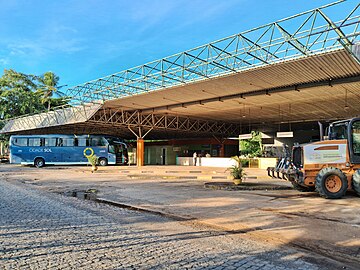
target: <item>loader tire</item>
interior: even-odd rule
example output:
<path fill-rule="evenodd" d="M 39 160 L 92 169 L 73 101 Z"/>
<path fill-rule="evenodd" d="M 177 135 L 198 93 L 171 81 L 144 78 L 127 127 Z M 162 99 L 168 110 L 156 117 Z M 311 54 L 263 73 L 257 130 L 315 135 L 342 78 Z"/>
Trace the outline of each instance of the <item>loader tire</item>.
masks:
<path fill-rule="evenodd" d="M 332 167 L 328 167 L 322 169 L 317 175 L 315 184 L 316 190 L 319 194 L 321 196 L 325 198 L 334 199 L 338 199 L 343 197 L 347 191 L 348 185 L 347 177 L 340 169 Z"/>
<path fill-rule="evenodd" d="M 358 196 L 360 196 L 360 170 L 359 170 L 355 171 L 355 172 L 352 177 L 352 186 L 353 190 L 357 193 Z"/>

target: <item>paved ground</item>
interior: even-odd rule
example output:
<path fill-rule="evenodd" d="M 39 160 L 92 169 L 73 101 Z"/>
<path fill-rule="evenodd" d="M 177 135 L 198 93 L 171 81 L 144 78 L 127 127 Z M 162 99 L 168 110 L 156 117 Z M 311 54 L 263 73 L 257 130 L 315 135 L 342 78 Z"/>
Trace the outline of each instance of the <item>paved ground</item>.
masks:
<path fill-rule="evenodd" d="M 41 196 L 64 206 L 70 200 L 73 205 L 68 205 L 72 210 L 58 210 L 66 215 L 65 222 L 79 222 L 83 224 L 100 224 L 98 219 L 106 220 L 104 229 L 115 226 L 113 218 L 123 227 L 122 221 L 126 221 L 129 230 L 151 231 L 156 239 L 165 237 L 164 241 L 156 242 L 156 247 L 161 243 L 166 248 L 155 252 L 155 257 L 147 265 L 155 267 L 163 265 L 165 261 L 169 261 L 165 268 L 173 264 L 181 268 L 203 259 L 214 264 L 208 265 L 197 265 L 198 268 L 207 268 L 227 262 L 233 263 L 247 259 L 252 260 L 256 258 L 274 267 L 299 268 L 295 261 L 306 260 L 312 265 L 300 263 L 305 267 L 315 268 L 320 265 L 328 269 L 339 269 L 343 267 L 359 269 L 360 261 L 360 199 L 351 193 L 342 200 L 327 200 L 320 198 L 314 193 L 300 193 L 294 190 L 270 191 L 236 191 L 208 190 L 203 188 L 204 181 L 184 179 L 132 179 L 120 174 L 118 170 L 123 167 L 114 167 L 100 168 L 99 173 L 91 174 L 88 167 L 49 167 L 41 169 L 8 165 L 0 165 L 0 179 L 26 187 L 30 193 L 34 188 L 46 191 Z M 114 201 L 176 216 L 188 218 L 192 220 L 180 223 L 169 220 L 136 214 L 137 219 L 130 216 L 131 224 L 122 215 L 124 211 L 114 213 L 110 207 L 96 205 L 92 202 L 80 202 L 73 199 L 46 194 L 75 190 L 85 190 L 91 188 L 99 189 L 99 196 Z M 71 235 L 65 242 L 67 247 L 81 246 L 82 239 L 77 230 L 85 230 L 84 235 L 88 234 L 84 227 L 79 228 L 75 226 L 75 236 L 67 227 L 62 225 L 63 219 L 58 220 L 51 218 L 45 222 L 56 222 L 49 228 L 62 227 Z M 183 258 L 176 246 L 182 242 L 188 247 L 194 243 L 195 247 L 193 253 L 187 253 Z M 135 262 L 140 263 L 137 244 L 129 243 L 133 248 L 130 254 L 136 257 Z M 120 238 L 113 239 L 106 236 L 104 242 L 115 243 L 112 250 L 116 247 Z M 166 250 L 172 250 L 163 243 L 170 243 L 176 249 L 169 255 Z M 90 236 L 95 239 L 98 234 L 95 229 L 91 229 Z M 180 254 L 180 258 L 172 261 L 173 254 Z M 95 245 L 91 242 L 85 245 L 84 250 Z M 307 252 L 290 251 L 295 247 Z M 33 203 L 14 203 L 14 205 L 28 205 Z M 151 226 L 146 219 L 151 218 L 159 221 L 151 221 Z M 75 245 L 70 241 L 71 237 L 75 237 Z M 83 216 L 89 217 L 85 223 L 82 219 Z M 229 230 L 232 234 L 220 235 Z M 45 212 L 49 209 L 43 201 Z M 59 235 L 54 241 L 62 241 Z M 151 241 L 145 245 L 153 247 Z M 26 193 L 20 198 L 28 198 Z M 146 257 L 152 252 L 147 250 Z M 103 242 L 101 236 L 97 242 Z M 74 251 L 67 250 L 66 255 Z M 212 232 L 204 228 L 212 228 Z M 209 254 L 206 258 L 201 254 Z M 142 268 L 141 264 L 134 268 Z M 192 230 L 189 225 L 197 228 Z M 162 229 L 159 236 L 158 228 Z M 125 253 L 122 249 L 118 254 Z M 334 263 L 329 258 L 339 262 Z M 202 230 L 198 229 L 200 223 Z M 283 250 L 289 250 L 289 254 Z"/>
<path fill-rule="evenodd" d="M 194 229 L 168 219 L 144 213 L 140 213 L 112 207 L 92 202 L 47 193 L 22 185 L 16 185 L 1 179 L 0 184 L 0 241 L 1 245 L 0 258 L 0 269 L 7 269 L 151 269 L 157 268 L 170 269 L 307 269 L 318 269 L 318 264 L 307 262 L 302 253 L 292 249 L 280 250 L 238 237 L 201 229 Z"/>

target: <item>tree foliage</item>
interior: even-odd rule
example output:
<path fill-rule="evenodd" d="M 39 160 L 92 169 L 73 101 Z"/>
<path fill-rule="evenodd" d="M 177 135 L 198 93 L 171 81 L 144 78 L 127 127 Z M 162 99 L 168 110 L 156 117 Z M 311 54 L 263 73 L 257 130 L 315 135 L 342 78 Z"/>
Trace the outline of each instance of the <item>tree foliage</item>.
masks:
<path fill-rule="evenodd" d="M 241 140 L 240 143 L 241 155 L 243 155 L 251 158 L 254 157 L 258 157 L 262 155 L 262 148 L 261 133 L 257 131 L 251 131 L 252 137 L 253 138 L 245 140 Z"/>
<path fill-rule="evenodd" d="M 54 107 L 66 104 L 66 99 L 62 97 L 57 98 L 52 96 L 58 91 L 59 77 L 52 72 L 47 72 L 40 76 L 30 75 L 15 71 L 11 69 L 7 70 L 5 69 L 2 77 L 0 77 L 0 119 L 6 119 L 19 116 L 26 114 L 37 113 L 42 111 L 49 110 Z"/>
<path fill-rule="evenodd" d="M 64 96 L 54 97 L 54 95 L 60 87 L 58 87 L 59 77 L 52 72 L 47 72 L 39 76 L 21 73 L 11 69 L 5 69 L 3 74 L 0 78 L 0 130 L 4 125 L 3 120 L 27 114 L 38 113 L 59 106 L 66 104 L 67 100 Z M 4 141 L 7 142 L 7 136 L 0 135 L 0 141 Z"/>
<path fill-rule="evenodd" d="M 1 113 L 2 119 L 6 119 L 21 115 L 39 112 L 45 109 L 40 100 L 42 99 L 39 94 L 35 92 L 27 92 L 21 89 L 20 90 L 12 89 L 5 91 L 1 94 L 2 99 L 0 101 Z"/>
<path fill-rule="evenodd" d="M 17 72 L 11 69 L 7 70 L 5 69 L 2 77 L 0 77 L 0 94 L 1 94 L 6 91 L 17 90 L 21 90 L 25 92 L 32 92 L 36 90 L 37 85 L 36 83 L 37 77 L 33 75 L 27 75 L 23 73 Z"/>

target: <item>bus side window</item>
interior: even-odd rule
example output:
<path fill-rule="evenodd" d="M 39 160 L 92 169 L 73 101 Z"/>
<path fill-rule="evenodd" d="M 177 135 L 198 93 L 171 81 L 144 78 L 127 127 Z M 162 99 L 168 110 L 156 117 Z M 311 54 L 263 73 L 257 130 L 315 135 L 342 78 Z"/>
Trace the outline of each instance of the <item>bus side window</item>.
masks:
<path fill-rule="evenodd" d="M 75 140 L 72 138 L 59 138 L 63 141 L 61 141 L 62 145 L 60 145 L 66 147 L 69 146 L 74 146 L 74 144 Z"/>
<path fill-rule="evenodd" d="M 42 139 L 42 145 L 40 146 L 52 147 L 56 146 L 56 138 L 42 138 L 41 141 Z"/>
<path fill-rule="evenodd" d="M 94 146 L 104 146 L 106 145 L 102 139 L 103 138 L 93 137 L 95 138 L 91 138 L 91 144 L 89 145 Z"/>
<path fill-rule="evenodd" d="M 40 146 L 41 144 L 41 139 L 39 138 L 29 138 L 28 143 L 29 146 Z"/>
<path fill-rule="evenodd" d="M 81 139 L 78 139 L 78 146 L 89 146 L 88 143 L 88 139 L 83 138 L 79 138 Z"/>
<path fill-rule="evenodd" d="M 28 146 L 28 139 L 26 138 L 16 138 L 13 140 L 13 144 L 17 146 Z"/>
<path fill-rule="evenodd" d="M 74 138 L 73 145 L 75 146 L 79 146 L 78 138 Z"/>

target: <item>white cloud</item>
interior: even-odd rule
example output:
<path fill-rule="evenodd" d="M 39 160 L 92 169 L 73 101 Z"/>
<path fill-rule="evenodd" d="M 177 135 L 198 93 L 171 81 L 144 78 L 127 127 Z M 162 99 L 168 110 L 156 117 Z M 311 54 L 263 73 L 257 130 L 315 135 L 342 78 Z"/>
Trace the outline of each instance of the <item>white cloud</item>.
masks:
<path fill-rule="evenodd" d="M 16 39 L 12 38 L 11 41 L 4 41 L 0 42 L 8 45 L 2 46 L 6 48 L 7 54 L 13 56 L 31 56 L 35 57 L 44 56 L 55 53 L 66 53 L 71 54 L 82 50 L 86 48 L 84 44 L 82 39 L 76 37 L 77 30 L 76 29 L 60 25 L 56 25 L 42 30 L 40 34 L 36 37 L 28 38 L 18 38 Z"/>
<path fill-rule="evenodd" d="M 5 66 L 9 64 L 9 60 L 6 58 L 0 58 L 0 64 L 1 66 Z"/>

